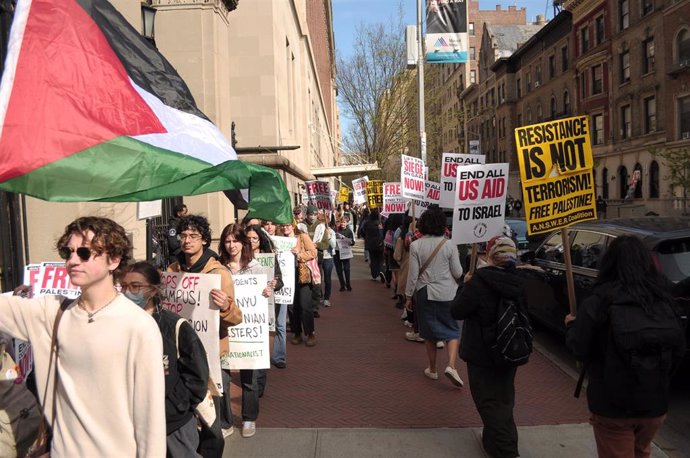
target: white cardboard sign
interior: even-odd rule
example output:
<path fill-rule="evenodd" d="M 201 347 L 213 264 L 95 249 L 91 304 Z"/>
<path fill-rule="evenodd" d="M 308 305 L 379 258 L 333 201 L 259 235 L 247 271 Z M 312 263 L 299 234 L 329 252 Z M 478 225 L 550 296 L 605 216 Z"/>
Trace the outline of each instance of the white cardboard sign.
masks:
<path fill-rule="evenodd" d="M 227 369 L 266 369 L 270 367 L 269 349 L 268 308 L 267 298 L 263 296 L 262 292 L 266 285 L 268 279 L 264 274 L 254 275 L 243 275 L 233 275 L 235 287 L 235 301 L 242 311 L 243 317 L 242 323 L 228 328 L 228 335 L 229 351 L 227 361 Z"/>
<path fill-rule="evenodd" d="M 440 177 L 441 191 L 441 197 L 439 205 L 443 208 L 453 208 L 454 204 L 457 168 L 462 166 L 485 163 L 485 156 L 474 154 L 462 154 L 444 153 L 442 156 L 442 165 Z"/>
<path fill-rule="evenodd" d="M 367 197 L 366 188 L 369 180 L 367 175 L 363 177 L 359 178 L 352 181 L 353 187 L 353 200 L 355 204 L 367 204 Z"/>
<path fill-rule="evenodd" d="M 410 199 L 424 200 L 425 196 L 425 167 L 423 162 L 421 159 L 405 155 L 401 155 L 402 164 L 401 169 L 401 193 L 403 197 Z"/>
<path fill-rule="evenodd" d="M 394 213 L 404 213 L 407 207 L 407 199 L 403 198 L 401 194 L 401 184 L 398 182 L 386 182 L 383 186 L 383 208 L 381 214 L 385 216 Z"/>

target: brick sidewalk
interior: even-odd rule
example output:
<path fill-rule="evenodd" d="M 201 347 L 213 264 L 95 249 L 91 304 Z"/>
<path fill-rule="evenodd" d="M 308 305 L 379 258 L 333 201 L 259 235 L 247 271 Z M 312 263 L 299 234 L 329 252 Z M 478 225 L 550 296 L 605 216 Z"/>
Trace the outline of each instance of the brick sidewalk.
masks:
<path fill-rule="evenodd" d="M 353 292 L 339 292 L 337 276 L 333 271 L 332 308 L 321 308 L 321 318 L 316 319 L 317 346 L 312 348 L 288 344 L 287 369 L 269 369 L 267 388 L 261 403 L 257 427 L 264 428 L 407 428 L 472 427 L 482 425 L 468 389 L 466 366 L 461 360 L 457 365 L 459 374 L 466 383 L 464 388 L 455 388 L 442 374 L 447 356 L 445 350 L 439 350 L 439 380 L 433 381 L 425 377 L 426 358 L 423 344 L 405 341 L 404 334 L 408 329 L 402 325 L 389 288 L 369 279 L 368 266 L 359 254 L 353 260 Z M 528 364 L 518 369 L 516 384 L 516 421 L 519 426 L 546 425 L 587 422 L 588 414 L 585 401 L 573 399 L 574 381 L 542 355 L 535 351 Z M 241 394 L 237 386 L 233 386 L 233 413 L 240 412 L 239 398 Z M 240 377 L 233 373 L 233 383 L 238 383 Z M 235 414 L 238 424 L 241 417 Z"/>

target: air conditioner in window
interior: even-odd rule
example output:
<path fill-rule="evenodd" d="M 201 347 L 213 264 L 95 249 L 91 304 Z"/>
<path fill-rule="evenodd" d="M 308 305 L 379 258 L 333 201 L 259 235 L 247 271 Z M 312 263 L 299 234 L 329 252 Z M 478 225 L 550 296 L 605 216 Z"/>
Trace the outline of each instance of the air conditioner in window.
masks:
<path fill-rule="evenodd" d="M 690 139 L 690 132 L 682 132 L 681 136 L 683 137 L 681 138 L 685 140 Z"/>
<path fill-rule="evenodd" d="M 538 88 L 540 86 L 540 82 L 539 81 L 535 81 L 534 86 L 536 88 Z"/>

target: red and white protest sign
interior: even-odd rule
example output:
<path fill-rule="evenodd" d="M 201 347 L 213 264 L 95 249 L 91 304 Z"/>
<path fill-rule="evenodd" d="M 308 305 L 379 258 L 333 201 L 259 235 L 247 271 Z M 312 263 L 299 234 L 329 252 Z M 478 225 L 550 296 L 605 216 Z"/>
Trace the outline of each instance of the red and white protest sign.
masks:
<path fill-rule="evenodd" d="M 79 297 L 80 293 L 80 288 L 72 284 L 68 275 L 64 262 L 42 262 L 37 276 L 36 277 L 36 282 L 32 285 L 33 297 L 37 297 L 45 295 L 59 295 L 73 299 Z"/>
<path fill-rule="evenodd" d="M 484 242 L 497 235 L 502 233 L 505 222 L 505 206 L 508 183 L 509 164 L 487 164 L 485 165 L 474 165 L 459 167 L 457 171 L 456 191 L 453 218 L 452 241 L 459 244 Z"/>
<path fill-rule="evenodd" d="M 425 179 L 424 164 L 421 159 L 404 155 L 401 155 L 402 162 L 401 171 L 401 180 L 402 196 L 409 199 L 424 200 L 425 196 Z"/>
<path fill-rule="evenodd" d="M 440 183 L 436 182 L 426 181 L 425 184 L 425 188 L 426 192 L 424 200 L 415 200 L 415 206 L 414 214 L 415 218 L 419 218 L 424 211 L 431 205 L 434 204 L 438 205 L 440 201 L 441 189 Z"/>
<path fill-rule="evenodd" d="M 329 213 L 333 211 L 330 189 L 330 186 L 328 182 L 320 181 L 306 181 L 305 186 L 308 198 L 308 204 L 314 206 L 319 210 Z"/>
<path fill-rule="evenodd" d="M 383 186 L 383 208 L 381 214 L 384 216 L 394 213 L 404 213 L 407 206 L 407 199 L 404 199 L 401 195 L 401 184 L 398 182 L 386 182 Z"/>
<path fill-rule="evenodd" d="M 476 154 L 462 154 L 444 153 L 442 157 L 442 165 L 440 178 L 441 190 L 441 197 L 439 205 L 443 208 L 453 208 L 455 196 L 456 172 L 458 167 L 469 165 L 485 163 L 485 156 Z"/>
<path fill-rule="evenodd" d="M 355 204 L 367 204 L 367 195 L 366 190 L 367 184 L 369 180 L 368 175 L 363 177 L 359 178 L 352 181 L 353 187 L 353 200 Z"/>

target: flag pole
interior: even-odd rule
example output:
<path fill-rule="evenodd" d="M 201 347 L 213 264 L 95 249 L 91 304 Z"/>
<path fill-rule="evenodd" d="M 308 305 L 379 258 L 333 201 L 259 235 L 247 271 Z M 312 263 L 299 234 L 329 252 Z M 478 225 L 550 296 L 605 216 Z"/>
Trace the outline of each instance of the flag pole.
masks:
<path fill-rule="evenodd" d="M 417 48 L 418 54 L 417 58 L 418 82 L 418 111 L 419 115 L 418 119 L 419 131 L 419 137 L 420 157 L 426 165 L 426 141 L 425 126 L 424 93 L 424 60 L 422 36 L 422 0 L 417 0 Z"/>

